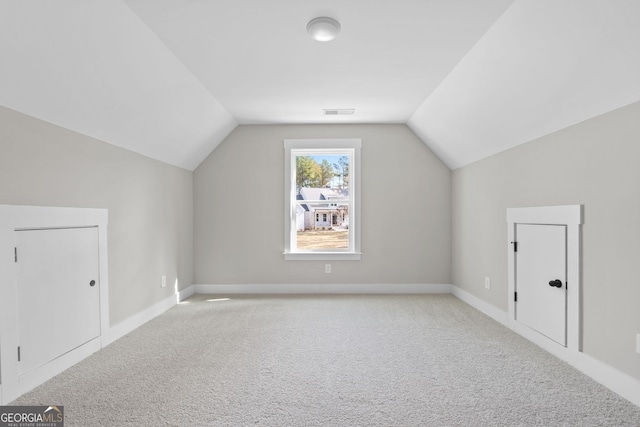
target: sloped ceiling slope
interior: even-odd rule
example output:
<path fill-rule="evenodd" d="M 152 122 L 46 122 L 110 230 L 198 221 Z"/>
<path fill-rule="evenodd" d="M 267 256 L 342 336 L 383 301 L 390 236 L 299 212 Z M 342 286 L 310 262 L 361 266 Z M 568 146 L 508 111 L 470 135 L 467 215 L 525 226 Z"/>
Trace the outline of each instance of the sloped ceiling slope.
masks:
<path fill-rule="evenodd" d="M 101 0 L 94 1 L 72 0 L 50 1 L 32 0 L 18 1 L 0 0 L 0 104 L 4 106 L 98 139 L 192 171 L 237 124 L 233 117 L 132 11 L 121 1 Z"/>
<path fill-rule="evenodd" d="M 516 1 L 441 83 L 410 118 L 408 125 L 453 169 L 460 167 L 493 154 L 640 100 L 640 2 L 631 0 L 582 0 L 538 1 Z"/>
<path fill-rule="evenodd" d="M 238 124 L 271 123 L 407 123 L 452 169 L 640 99 L 640 3 L 635 0 L 329 0 L 106 0 L 84 1 L 0 0 L 0 105 L 192 171 Z M 305 33 L 306 22 L 318 16 L 334 16 L 343 27 L 338 39 L 327 43 L 314 42 Z M 355 108 L 354 116 L 324 117 L 322 109 Z"/>

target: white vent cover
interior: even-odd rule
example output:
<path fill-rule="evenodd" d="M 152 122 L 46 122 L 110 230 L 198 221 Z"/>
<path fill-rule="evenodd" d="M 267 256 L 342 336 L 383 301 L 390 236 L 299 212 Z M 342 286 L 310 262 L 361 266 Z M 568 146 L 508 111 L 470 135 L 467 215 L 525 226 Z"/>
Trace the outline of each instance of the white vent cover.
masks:
<path fill-rule="evenodd" d="M 351 108 L 353 109 L 323 109 L 323 115 L 326 116 L 347 115 L 352 115 L 355 113 L 355 109 Z"/>

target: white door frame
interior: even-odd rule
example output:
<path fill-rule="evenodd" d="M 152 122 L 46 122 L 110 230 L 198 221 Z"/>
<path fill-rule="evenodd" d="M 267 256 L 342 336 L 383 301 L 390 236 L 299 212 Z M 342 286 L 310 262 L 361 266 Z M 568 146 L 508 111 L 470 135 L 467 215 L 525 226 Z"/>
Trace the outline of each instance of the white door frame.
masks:
<path fill-rule="evenodd" d="M 0 405 L 6 404 L 102 348 L 102 338 L 109 327 L 107 238 L 108 209 L 43 207 L 33 206 L 0 205 L 0 389 Z M 93 227 L 98 226 L 100 302 L 100 322 L 101 336 L 58 358 L 31 373 L 19 376 L 17 356 L 18 336 L 18 318 L 17 314 L 18 300 L 16 265 L 14 257 L 15 237 L 15 230 L 58 228 Z"/>
<path fill-rule="evenodd" d="M 508 306 L 509 326 L 514 330 L 525 337 L 563 360 L 569 361 L 582 350 L 581 293 L 581 226 L 583 222 L 583 205 L 564 205 L 559 206 L 516 208 L 507 208 L 508 238 L 507 242 L 508 264 Z M 516 224 L 567 225 L 567 233 L 567 347 L 563 346 L 522 324 L 515 317 L 515 306 L 514 295 L 516 287 L 514 240 Z"/>

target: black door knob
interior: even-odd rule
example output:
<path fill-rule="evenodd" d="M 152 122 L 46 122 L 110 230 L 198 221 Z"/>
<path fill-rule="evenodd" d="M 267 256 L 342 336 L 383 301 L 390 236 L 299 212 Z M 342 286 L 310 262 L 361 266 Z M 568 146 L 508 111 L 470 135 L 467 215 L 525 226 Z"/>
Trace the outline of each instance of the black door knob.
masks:
<path fill-rule="evenodd" d="M 562 286 L 562 281 L 557 279 L 549 282 L 549 286 L 554 287 L 561 288 Z"/>
<path fill-rule="evenodd" d="M 91 287 L 95 286 L 96 283 L 95 280 L 91 280 L 89 284 L 90 284 Z"/>

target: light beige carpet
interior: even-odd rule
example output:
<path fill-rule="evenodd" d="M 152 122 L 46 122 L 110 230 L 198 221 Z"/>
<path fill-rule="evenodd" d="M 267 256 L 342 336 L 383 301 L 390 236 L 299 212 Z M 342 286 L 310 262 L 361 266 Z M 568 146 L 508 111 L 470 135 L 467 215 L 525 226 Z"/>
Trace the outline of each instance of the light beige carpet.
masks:
<path fill-rule="evenodd" d="M 220 300 L 224 296 L 195 296 L 22 397 L 11 404 L 65 405 L 66 426 L 505 426 L 640 426 L 640 409 L 450 295 L 396 296 L 243 296 Z"/>

